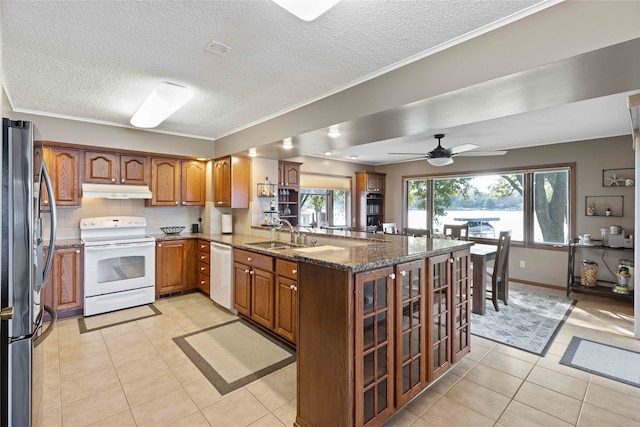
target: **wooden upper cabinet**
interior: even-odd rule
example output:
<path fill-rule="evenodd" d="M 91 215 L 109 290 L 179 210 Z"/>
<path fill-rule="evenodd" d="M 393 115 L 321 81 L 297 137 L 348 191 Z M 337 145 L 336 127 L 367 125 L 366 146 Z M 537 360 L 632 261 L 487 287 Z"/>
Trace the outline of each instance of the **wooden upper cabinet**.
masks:
<path fill-rule="evenodd" d="M 119 182 L 118 177 L 118 169 L 119 159 L 117 154 L 100 152 L 84 151 L 84 182 L 87 183 L 110 184 L 116 184 Z"/>
<path fill-rule="evenodd" d="M 56 206 L 61 207 L 79 207 L 81 202 L 80 195 L 80 150 L 71 148 L 55 147 L 44 146 L 43 149 L 43 157 L 48 170 L 51 177 Z M 43 207 L 48 206 L 49 201 L 45 191 L 43 191 Z"/>
<path fill-rule="evenodd" d="M 300 185 L 300 169 L 301 163 L 287 162 L 279 162 L 279 187 L 282 188 L 295 189 L 299 189 Z"/>
<path fill-rule="evenodd" d="M 226 156 L 215 160 L 213 166 L 214 188 L 214 203 L 216 207 L 245 208 L 249 208 L 250 180 L 250 163 L 247 157 Z"/>
<path fill-rule="evenodd" d="M 146 204 L 152 206 L 205 206 L 206 165 L 204 162 L 192 160 L 180 160 L 169 158 L 152 158 L 151 163 L 152 174 L 151 185 L 152 197 L 151 202 Z"/>
<path fill-rule="evenodd" d="M 191 161 L 184 160 L 180 163 L 182 164 L 181 181 L 181 205 L 186 206 L 205 206 L 205 186 L 206 166 L 204 162 L 195 160 Z"/>
<path fill-rule="evenodd" d="M 130 155 L 119 155 L 115 153 L 84 151 L 84 183 L 111 184 L 148 185 L 148 159 L 146 156 Z"/>
<path fill-rule="evenodd" d="M 129 155 L 120 155 L 120 181 L 122 184 L 133 185 L 149 185 L 149 159 L 147 156 Z"/>
<path fill-rule="evenodd" d="M 152 158 L 152 178 L 151 189 L 152 193 L 151 206 L 178 206 L 180 203 L 180 173 L 181 173 L 179 160 L 168 158 Z"/>
<path fill-rule="evenodd" d="M 384 194 L 385 190 L 385 179 L 386 175 L 382 174 L 368 173 L 367 176 L 367 191 L 372 192 Z"/>

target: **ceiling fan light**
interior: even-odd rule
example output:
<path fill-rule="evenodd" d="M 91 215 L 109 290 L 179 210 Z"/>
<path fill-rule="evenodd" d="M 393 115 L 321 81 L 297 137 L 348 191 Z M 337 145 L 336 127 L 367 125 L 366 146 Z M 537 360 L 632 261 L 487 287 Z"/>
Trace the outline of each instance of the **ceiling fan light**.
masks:
<path fill-rule="evenodd" d="M 431 165 L 436 166 L 443 166 L 448 165 L 453 163 L 453 159 L 450 157 L 437 157 L 433 158 L 428 158 L 427 160 Z"/>
<path fill-rule="evenodd" d="M 154 128 L 188 102 L 194 94 L 189 88 L 171 83 L 164 82 L 157 85 L 145 100 L 133 116 L 130 121 L 133 126 L 141 128 Z"/>
<path fill-rule="evenodd" d="M 272 0 L 278 5 L 294 15 L 304 21 L 312 21 L 324 13 L 340 1 L 341 0 Z"/>

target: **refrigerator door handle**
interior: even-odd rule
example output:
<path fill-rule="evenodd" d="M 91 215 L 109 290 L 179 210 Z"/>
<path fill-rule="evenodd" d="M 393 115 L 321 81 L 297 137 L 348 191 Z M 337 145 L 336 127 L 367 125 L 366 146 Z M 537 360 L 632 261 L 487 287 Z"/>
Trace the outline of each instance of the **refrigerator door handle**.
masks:
<path fill-rule="evenodd" d="M 51 317 L 50 323 L 45 331 L 44 331 L 38 336 L 33 340 L 33 344 L 34 348 L 37 347 L 44 342 L 49 335 L 50 335 L 53 330 L 55 323 L 57 319 L 57 314 L 55 310 L 51 307 L 43 304 L 44 311 L 48 312 Z M 39 316 L 38 329 L 42 327 L 43 320 L 43 316 L 41 315 Z"/>
<path fill-rule="evenodd" d="M 40 292 L 46 282 L 51 270 L 56 237 L 57 215 L 54 195 L 50 177 L 44 162 L 41 163 L 40 180 L 40 189 L 43 181 L 45 182 L 49 201 L 50 211 L 50 231 L 49 246 L 50 250 L 48 252 L 43 272 L 42 283 L 36 291 Z M 38 203 L 38 210 L 40 210 L 40 203 Z"/>

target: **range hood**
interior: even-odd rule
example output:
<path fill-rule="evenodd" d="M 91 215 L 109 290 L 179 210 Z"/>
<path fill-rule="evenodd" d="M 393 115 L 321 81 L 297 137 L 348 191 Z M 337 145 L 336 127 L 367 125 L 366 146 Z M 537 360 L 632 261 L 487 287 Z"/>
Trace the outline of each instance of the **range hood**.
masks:
<path fill-rule="evenodd" d="M 152 194 L 148 186 L 136 185 L 123 185 L 101 184 L 94 184 L 84 183 L 82 186 L 82 196 L 89 198 L 123 199 L 152 199 Z"/>

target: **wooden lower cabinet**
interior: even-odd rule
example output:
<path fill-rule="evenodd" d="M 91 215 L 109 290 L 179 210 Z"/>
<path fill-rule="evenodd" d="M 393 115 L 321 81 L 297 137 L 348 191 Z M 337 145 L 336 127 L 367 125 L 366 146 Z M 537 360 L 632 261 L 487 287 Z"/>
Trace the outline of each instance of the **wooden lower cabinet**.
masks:
<path fill-rule="evenodd" d="M 156 294 L 162 294 L 185 290 L 194 287 L 195 270 L 194 241 L 186 239 L 184 240 L 176 240 L 160 241 L 156 243 Z"/>
<path fill-rule="evenodd" d="M 251 317 L 253 320 L 269 329 L 274 329 L 274 300 L 275 296 L 274 285 L 274 273 L 257 268 L 253 268 L 252 273 L 251 308 Z"/>
<path fill-rule="evenodd" d="M 305 285 L 298 292 L 298 323 L 297 352 L 298 385 L 296 426 L 380 426 L 470 351 L 469 327 L 470 301 L 469 249 L 465 249 L 355 274 L 303 262 L 299 262 L 299 281 Z M 331 416 L 325 414 L 327 406 L 332 407 Z M 318 401 L 324 402 L 319 409 Z"/>
<path fill-rule="evenodd" d="M 202 240 L 197 240 L 196 265 L 197 287 L 204 293 L 208 295 L 210 294 L 210 247 L 209 242 Z"/>
<path fill-rule="evenodd" d="M 297 316 L 297 294 L 298 290 L 297 273 L 297 263 L 291 261 L 280 259 L 276 259 L 276 268 L 275 299 L 276 303 L 275 312 L 275 332 L 282 337 L 295 344 L 296 340 Z"/>
<path fill-rule="evenodd" d="M 42 292 L 41 301 L 45 304 L 50 306 L 56 310 L 59 317 L 66 317 L 81 314 L 84 306 L 82 261 L 83 259 L 81 248 L 77 247 L 55 249 L 53 257 L 53 261 L 51 273 Z"/>
<path fill-rule="evenodd" d="M 241 314 L 250 318 L 257 323 L 269 329 L 274 330 L 275 287 L 274 274 L 274 261 L 273 257 L 234 248 L 234 308 Z"/>

